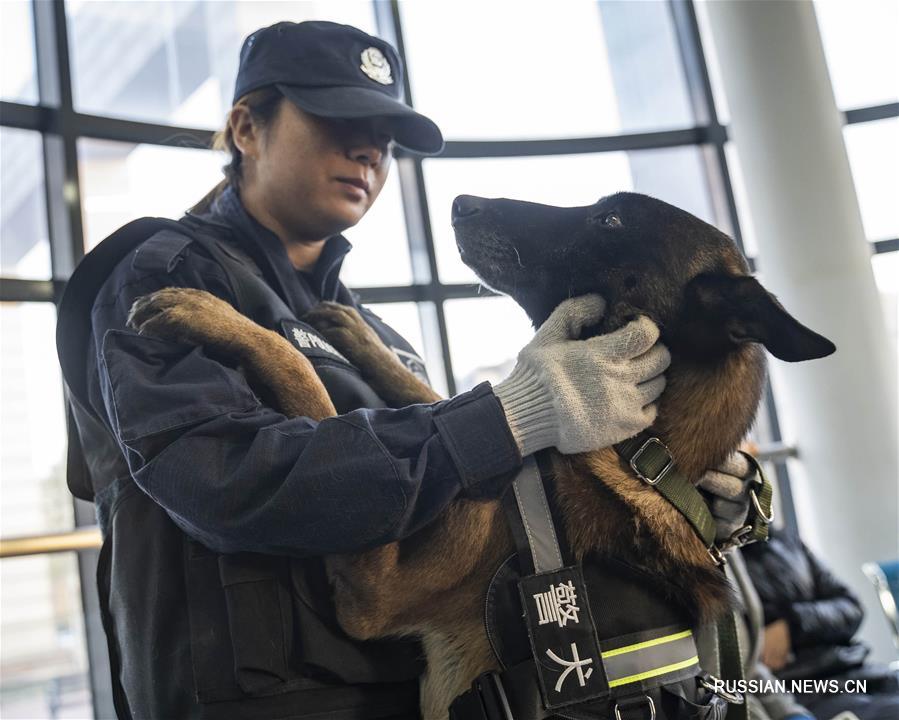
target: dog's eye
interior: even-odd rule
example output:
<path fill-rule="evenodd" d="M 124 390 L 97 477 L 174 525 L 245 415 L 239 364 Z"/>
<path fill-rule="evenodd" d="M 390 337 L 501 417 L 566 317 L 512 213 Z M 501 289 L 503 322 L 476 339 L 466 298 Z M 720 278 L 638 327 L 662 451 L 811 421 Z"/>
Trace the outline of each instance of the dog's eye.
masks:
<path fill-rule="evenodd" d="M 607 211 L 605 212 L 600 212 L 594 215 L 589 216 L 588 223 L 593 224 L 599 224 L 608 228 L 615 228 L 622 227 L 623 223 L 619 215 L 616 211 Z"/>
<path fill-rule="evenodd" d="M 621 227 L 623 223 L 622 222 L 619 215 L 615 212 L 611 212 L 603 214 L 599 219 L 601 224 L 606 227 L 612 228 Z"/>

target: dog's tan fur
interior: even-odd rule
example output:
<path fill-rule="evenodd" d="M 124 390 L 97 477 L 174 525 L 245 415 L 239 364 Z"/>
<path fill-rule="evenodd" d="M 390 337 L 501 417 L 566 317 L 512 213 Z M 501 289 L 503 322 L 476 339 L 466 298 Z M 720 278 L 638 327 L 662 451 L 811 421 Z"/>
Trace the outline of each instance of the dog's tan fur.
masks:
<path fill-rule="evenodd" d="M 358 555 L 329 557 L 327 561 L 339 620 L 348 633 L 363 640 L 392 634 L 420 636 L 427 654 L 428 670 L 422 682 L 422 707 L 425 718 L 446 717 L 448 705 L 478 674 L 497 667 L 482 625 L 482 603 L 489 577 L 513 548 L 498 502 L 455 501 L 437 521 L 412 537 Z M 578 456 L 553 455 L 554 485 L 570 545 L 579 559 L 589 553 L 627 558 L 667 580 L 677 598 L 698 619 L 711 619 L 727 607 L 729 594 L 726 582 L 682 516 L 653 489 L 640 482 L 610 449 Z M 283 338 L 253 324 L 228 305 L 202 291 L 169 289 L 153 294 L 135 313 L 135 325 L 141 332 L 195 342 L 236 359 L 266 388 L 272 403 L 286 413 L 321 419 L 335 413 L 310 364 Z M 687 476 L 696 479 L 737 447 L 758 405 L 764 376 L 761 349 L 747 344 L 713 371 L 675 364 L 667 372 L 668 386 L 654 431 L 665 440 Z M 304 318 L 350 359 L 384 400 L 394 407 L 439 399 L 432 390 L 403 368 L 354 309 L 325 302 Z"/>

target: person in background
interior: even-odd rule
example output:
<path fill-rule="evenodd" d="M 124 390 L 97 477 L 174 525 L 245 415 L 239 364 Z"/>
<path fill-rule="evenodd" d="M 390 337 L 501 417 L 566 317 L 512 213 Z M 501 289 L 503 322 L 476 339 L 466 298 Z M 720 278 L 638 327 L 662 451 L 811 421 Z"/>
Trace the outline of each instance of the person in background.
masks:
<path fill-rule="evenodd" d="M 763 607 L 764 625 L 760 662 L 780 679 L 835 679 L 841 683 L 854 679 L 866 679 L 867 693 L 799 694 L 795 699 L 820 720 L 827 720 L 847 710 L 862 720 L 894 720 L 899 717 L 899 685 L 896 673 L 882 667 L 865 663 L 869 650 L 855 635 L 863 619 L 863 608 L 853 593 L 824 566 L 792 530 L 772 528 L 769 542 L 747 546 L 742 551 L 748 572 Z"/>

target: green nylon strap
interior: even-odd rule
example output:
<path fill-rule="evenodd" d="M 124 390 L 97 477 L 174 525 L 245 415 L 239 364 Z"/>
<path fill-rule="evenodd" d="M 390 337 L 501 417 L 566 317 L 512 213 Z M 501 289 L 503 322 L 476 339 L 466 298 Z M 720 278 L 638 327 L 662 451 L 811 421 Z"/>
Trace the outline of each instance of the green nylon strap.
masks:
<path fill-rule="evenodd" d="M 746 542 L 767 541 L 769 528 L 772 517 L 773 486 L 765 475 L 761 466 L 757 459 L 750 454 L 741 451 L 754 470 L 758 479 L 757 487 L 751 488 L 750 492 L 754 494 L 754 499 L 751 503 L 747 520 L 752 529 Z"/>
<path fill-rule="evenodd" d="M 704 544 L 710 550 L 714 547 L 716 532 L 716 524 L 703 497 L 691 482 L 679 471 L 666 447 L 658 439 L 644 433 L 638 435 L 615 446 L 616 450 L 625 461 L 635 467 L 641 476 L 648 481 L 658 478 L 657 482 L 652 483 L 656 490 L 661 494 L 684 515 Z"/>
<path fill-rule="evenodd" d="M 674 505 L 689 522 L 717 562 L 721 556 L 715 544 L 716 524 L 703 497 L 688 479 L 680 473 L 667 449 L 661 441 L 646 433 L 642 433 L 615 446 L 617 452 L 643 480 L 654 486 L 666 499 Z M 743 666 L 735 614 L 729 611 L 717 624 L 720 675 L 723 680 L 738 681 L 743 679 Z M 750 490 L 755 495 L 748 518 L 752 540 L 766 540 L 771 514 L 771 501 L 773 490 L 756 459 L 748 454 L 744 454 L 757 473 L 758 485 Z M 726 720 L 748 720 L 748 708 L 744 698 L 744 703 L 729 703 Z"/>
<path fill-rule="evenodd" d="M 719 662 L 720 666 L 719 673 L 721 679 L 735 683 L 744 679 L 742 656 L 736 622 L 736 617 L 734 611 L 730 611 L 717 622 Z M 725 720 L 747 720 L 748 714 L 748 706 L 744 695 L 744 703 L 729 703 Z"/>

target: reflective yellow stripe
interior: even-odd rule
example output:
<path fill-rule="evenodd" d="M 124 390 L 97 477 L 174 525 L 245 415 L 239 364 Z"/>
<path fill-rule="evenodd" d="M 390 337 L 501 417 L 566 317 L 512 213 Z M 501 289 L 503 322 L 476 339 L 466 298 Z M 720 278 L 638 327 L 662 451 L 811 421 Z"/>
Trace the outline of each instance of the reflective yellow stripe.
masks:
<path fill-rule="evenodd" d="M 692 636 L 692 630 L 688 630 L 666 636 L 618 648 L 601 653 L 602 658 L 607 658 L 670 642 L 687 637 Z"/>
<path fill-rule="evenodd" d="M 694 656 L 687 660 L 661 667 L 656 669 L 610 681 L 608 687 L 613 688 L 622 685 L 647 679 L 688 667 L 694 664 L 698 664 L 698 656 Z"/>

